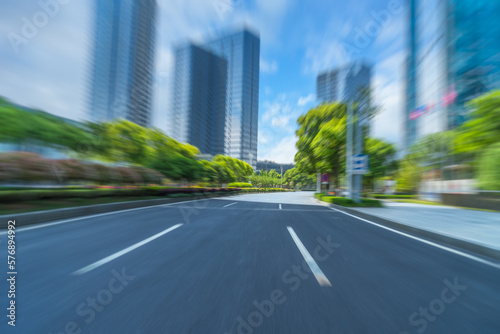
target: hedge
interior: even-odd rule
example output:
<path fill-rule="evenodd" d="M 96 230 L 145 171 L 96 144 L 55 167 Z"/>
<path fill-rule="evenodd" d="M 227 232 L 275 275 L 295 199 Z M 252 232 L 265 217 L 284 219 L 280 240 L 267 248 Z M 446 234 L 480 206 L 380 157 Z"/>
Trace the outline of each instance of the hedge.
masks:
<path fill-rule="evenodd" d="M 38 154 L 26 152 L 0 153 L 0 181 L 13 182 L 11 181 L 34 182 L 45 181 L 61 183 L 62 184 L 69 181 L 87 181 L 99 183 L 134 184 L 161 183 L 164 175 L 154 170 L 139 166 L 120 167 L 103 165 L 94 163 L 89 163 L 74 159 L 64 159 L 54 160 L 41 158 Z"/>
<path fill-rule="evenodd" d="M 250 183 L 240 182 L 232 182 L 234 183 L 230 183 L 226 186 L 229 188 L 251 188 L 254 186 Z"/>
<path fill-rule="evenodd" d="M 358 203 L 351 199 L 348 199 L 344 197 L 340 197 L 330 196 L 322 194 L 316 193 L 315 197 L 325 202 L 338 205 L 349 207 L 383 207 L 382 203 L 378 200 L 374 199 L 361 198 L 361 202 Z"/>
<path fill-rule="evenodd" d="M 293 190 L 281 188 L 243 188 L 239 190 L 241 191 L 239 192 L 246 193 L 252 193 L 271 192 L 288 192 L 293 191 Z"/>
<path fill-rule="evenodd" d="M 372 194 L 371 197 L 378 199 L 416 199 L 419 197 L 416 195 L 395 195 L 377 194 Z"/>

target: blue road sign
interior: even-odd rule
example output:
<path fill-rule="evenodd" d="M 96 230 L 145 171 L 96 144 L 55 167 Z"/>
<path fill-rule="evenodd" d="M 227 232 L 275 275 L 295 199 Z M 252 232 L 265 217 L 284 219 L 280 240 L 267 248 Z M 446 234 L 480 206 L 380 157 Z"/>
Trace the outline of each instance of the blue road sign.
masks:
<path fill-rule="evenodd" d="M 365 174 L 369 172 L 369 160 L 368 155 L 364 154 L 360 154 L 356 155 L 352 155 L 352 173 L 355 174 Z"/>

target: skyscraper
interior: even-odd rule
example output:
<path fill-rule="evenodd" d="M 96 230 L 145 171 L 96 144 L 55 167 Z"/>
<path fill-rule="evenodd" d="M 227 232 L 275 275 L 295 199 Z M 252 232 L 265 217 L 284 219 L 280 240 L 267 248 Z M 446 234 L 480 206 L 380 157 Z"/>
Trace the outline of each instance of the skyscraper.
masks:
<path fill-rule="evenodd" d="M 357 61 L 335 69 L 321 73 L 317 77 L 316 89 L 317 93 L 317 99 L 321 102 L 326 102 L 339 101 L 344 102 L 356 100 L 365 90 L 369 90 L 371 78 L 371 67 L 367 64 L 363 62 Z"/>
<path fill-rule="evenodd" d="M 260 48 L 260 37 L 246 29 L 232 34 L 215 40 L 206 44 L 205 47 L 226 60 L 227 64 L 226 113 L 225 134 L 225 150 L 226 154 L 249 163 L 255 170 L 257 161 L 258 123 L 259 83 Z"/>
<path fill-rule="evenodd" d="M 102 1 L 94 0 L 95 11 L 90 90 L 89 113 L 92 121 L 105 121 L 117 118 L 123 118 L 143 126 L 149 126 L 151 118 L 152 91 L 155 47 L 155 26 L 157 5 L 156 0 L 129 0 L 125 1 L 115 0 Z"/>
<path fill-rule="evenodd" d="M 478 1 L 474 0 L 410 0 L 409 51 L 406 76 L 407 84 L 405 119 L 405 143 L 407 149 L 426 134 L 454 129 L 465 121 L 468 116 L 467 102 L 490 90 L 500 88 L 500 26 L 497 21 L 500 14 L 500 2 L 495 0 Z"/>
<path fill-rule="evenodd" d="M 226 112 L 226 96 L 227 62 L 224 58 L 218 56 L 196 45 L 189 44 L 178 47 L 175 51 L 175 61 L 173 95 L 173 100 L 170 118 L 170 135 L 175 139 L 181 142 L 186 142 L 199 148 L 201 153 L 214 155 L 225 153 L 224 147 Z"/>
<path fill-rule="evenodd" d="M 371 66 L 364 62 L 360 61 L 355 61 L 338 68 L 321 73 L 317 77 L 317 100 L 321 102 L 332 102 L 336 101 L 344 103 L 356 101 L 360 103 L 366 103 L 365 107 L 356 109 L 355 112 L 370 110 Z M 363 117 L 363 131 L 366 135 L 370 130 L 370 126 L 369 119 Z"/>
<path fill-rule="evenodd" d="M 201 46 L 191 46 L 178 48 L 176 54 L 172 109 L 169 118 L 169 126 L 171 134 L 175 139 L 192 144 L 199 147 L 203 153 L 217 152 L 240 159 L 248 163 L 255 169 L 257 162 L 258 122 L 259 76 L 260 52 L 260 40 L 258 36 L 245 29 L 207 43 Z M 206 130 L 213 136 L 220 136 L 222 143 L 215 144 L 214 139 L 205 140 L 203 136 L 198 140 L 194 140 L 194 135 Z M 220 129 L 219 116 L 225 114 L 222 135 Z M 223 89 L 223 100 L 220 89 Z"/>

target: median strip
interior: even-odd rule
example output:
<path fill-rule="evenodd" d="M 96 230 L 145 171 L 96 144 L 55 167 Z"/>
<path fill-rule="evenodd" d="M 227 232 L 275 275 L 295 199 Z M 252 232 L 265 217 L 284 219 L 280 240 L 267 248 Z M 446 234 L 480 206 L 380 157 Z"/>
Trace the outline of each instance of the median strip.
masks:
<path fill-rule="evenodd" d="M 158 238 L 171 231 L 176 229 L 183 224 L 178 224 L 169 228 L 146 239 L 133 245 L 102 259 L 74 272 L 73 275 L 80 275 L 84 274 L 105 264 L 142 246 Z"/>
<path fill-rule="evenodd" d="M 291 226 L 286 226 L 291 236 L 298 248 L 312 272 L 321 286 L 326 286 L 330 287 L 332 286 L 330 282 L 319 267 L 301 241 Z"/>

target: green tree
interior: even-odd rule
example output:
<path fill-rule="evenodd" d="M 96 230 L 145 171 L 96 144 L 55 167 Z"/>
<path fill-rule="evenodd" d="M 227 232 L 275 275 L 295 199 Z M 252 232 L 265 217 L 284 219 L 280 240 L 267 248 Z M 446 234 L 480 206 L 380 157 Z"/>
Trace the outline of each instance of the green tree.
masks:
<path fill-rule="evenodd" d="M 397 169 L 397 162 L 395 158 L 396 150 L 393 144 L 388 143 L 382 140 L 373 138 L 366 138 L 365 143 L 365 151 L 369 156 L 369 173 L 364 175 L 363 180 L 372 188 L 375 180 L 394 173 Z"/>
<path fill-rule="evenodd" d="M 42 111 L 24 108 L 13 104 L 4 99 L 0 103 L 0 124 L 8 124 L 0 133 L 0 142 L 13 143 L 25 145 L 38 145 L 52 147 L 64 151 L 76 151 L 81 143 L 89 140 L 91 135 L 85 125 L 78 126 L 55 116 L 49 114 Z"/>
<path fill-rule="evenodd" d="M 500 190 L 500 141 L 489 146 L 482 154 L 479 163 L 478 171 L 479 187 L 485 190 Z"/>
<path fill-rule="evenodd" d="M 418 189 L 418 185 L 420 180 L 420 170 L 417 163 L 408 156 L 399 163 L 399 168 L 396 174 L 397 188 L 399 192 L 403 192 L 416 193 Z"/>
<path fill-rule="evenodd" d="M 282 183 L 280 174 L 276 172 L 277 171 L 273 169 L 269 171 L 261 171 L 258 175 L 254 175 L 250 177 L 250 180 L 252 184 L 256 187 L 263 188 L 269 188 L 280 187 Z"/>
<path fill-rule="evenodd" d="M 338 103 L 332 103 L 330 104 L 323 104 L 311 109 L 304 115 L 300 116 L 297 122 L 299 127 L 296 133 L 298 138 L 297 145 L 297 153 L 295 157 L 296 167 L 300 172 L 308 174 L 317 174 L 329 172 L 338 172 L 340 157 L 335 157 L 333 163 L 327 160 L 343 149 L 342 145 L 345 141 L 345 137 L 342 133 L 345 129 L 346 106 Z"/>
<path fill-rule="evenodd" d="M 469 105 L 471 109 L 470 118 L 459 128 L 455 143 L 455 148 L 457 152 L 473 153 L 474 154 L 481 152 L 487 147 L 499 141 L 500 141 L 500 90 L 496 90 L 485 94 L 471 101 Z"/>
<path fill-rule="evenodd" d="M 250 176 L 254 173 L 252 167 L 247 163 L 238 159 L 232 157 L 220 155 L 216 155 L 213 159 L 213 161 L 222 165 L 226 167 L 232 171 L 238 182 L 246 182 Z"/>
<path fill-rule="evenodd" d="M 315 175 L 309 175 L 305 173 L 301 173 L 297 168 L 293 168 L 286 171 L 283 177 L 283 184 L 291 188 L 297 189 L 301 189 L 306 186 L 310 185 L 314 185 L 315 181 Z"/>

